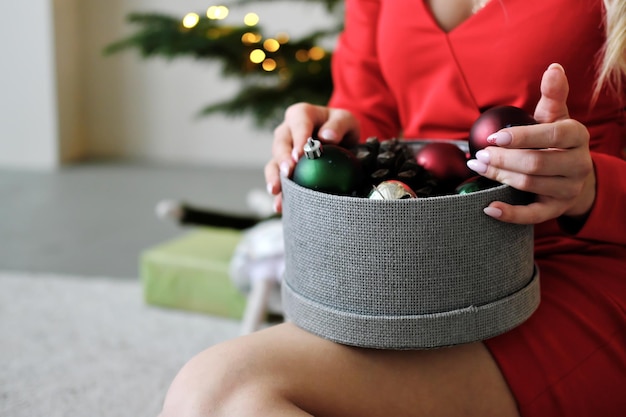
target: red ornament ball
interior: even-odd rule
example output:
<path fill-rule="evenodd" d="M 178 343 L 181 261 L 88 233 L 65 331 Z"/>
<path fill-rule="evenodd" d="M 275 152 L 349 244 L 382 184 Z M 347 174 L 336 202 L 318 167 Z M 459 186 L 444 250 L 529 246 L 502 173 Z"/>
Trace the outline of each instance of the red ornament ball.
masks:
<path fill-rule="evenodd" d="M 416 162 L 431 174 L 445 188 L 453 187 L 471 176 L 475 175 L 466 165 L 467 160 L 466 155 L 461 149 L 454 144 L 442 141 L 443 142 L 430 142 L 418 150 L 415 156 Z"/>
<path fill-rule="evenodd" d="M 474 157 L 477 151 L 491 145 L 487 141 L 487 137 L 501 129 L 514 126 L 528 125 L 537 124 L 536 120 L 524 110 L 514 106 L 496 106 L 485 111 L 481 115 L 474 123 L 470 131 L 469 138 L 469 149 L 471 157 Z"/>

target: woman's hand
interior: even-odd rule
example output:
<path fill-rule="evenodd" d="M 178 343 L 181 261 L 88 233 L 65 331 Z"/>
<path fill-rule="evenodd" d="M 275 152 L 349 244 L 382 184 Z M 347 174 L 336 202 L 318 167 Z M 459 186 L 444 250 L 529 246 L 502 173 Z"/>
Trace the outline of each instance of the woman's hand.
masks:
<path fill-rule="evenodd" d="M 276 212 L 282 212 L 280 175 L 290 176 L 296 163 L 303 153 L 303 148 L 308 138 L 314 136 L 324 142 L 329 143 L 348 145 L 357 142 L 359 135 L 358 122 L 351 113 L 345 110 L 313 105 L 306 103 L 298 103 L 287 108 L 284 121 L 275 129 L 272 152 L 273 158 L 265 165 L 265 176 L 268 192 L 276 196 L 274 206 Z"/>
<path fill-rule="evenodd" d="M 562 66 L 553 63 L 544 73 L 541 85 L 541 98 L 536 107 L 534 117 L 540 123 L 536 125 L 506 128 L 490 136 L 489 140 L 494 146 L 490 146 L 478 152 L 475 159 L 468 162 L 469 167 L 482 175 L 521 190 L 536 193 L 536 200 L 532 204 L 515 206 L 500 202 L 493 202 L 485 209 L 485 213 L 502 221 L 521 224 L 535 224 L 561 216 L 584 219 L 589 212 L 595 199 L 595 176 L 589 148 L 589 134 L 585 126 L 569 117 L 566 101 L 569 90 L 567 78 Z"/>

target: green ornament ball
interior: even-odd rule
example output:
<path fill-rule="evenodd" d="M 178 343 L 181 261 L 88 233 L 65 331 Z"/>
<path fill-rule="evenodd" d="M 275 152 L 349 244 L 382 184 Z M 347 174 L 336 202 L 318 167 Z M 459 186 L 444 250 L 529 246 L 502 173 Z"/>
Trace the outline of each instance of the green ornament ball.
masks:
<path fill-rule="evenodd" d="M 456 187 L 455 192 L 461 195 L 468 194 L 502 185 L 502 184 L 498 182 L 485 177 L 479 176 L 475 176 L 466 180 Z"/>
<path fill-rule="evenodd" d="M 305 155 L 299 160 L 294 169 L 292 180 L 301 186 L 325 193 L 340 195 L 352 195 L 358 190 L 361 178 L 360 164 L 356 156 L 346 149 L 336 145 L 326 144 L 322 146 L 319 141 L 309 139 L 305 148 Z"/>

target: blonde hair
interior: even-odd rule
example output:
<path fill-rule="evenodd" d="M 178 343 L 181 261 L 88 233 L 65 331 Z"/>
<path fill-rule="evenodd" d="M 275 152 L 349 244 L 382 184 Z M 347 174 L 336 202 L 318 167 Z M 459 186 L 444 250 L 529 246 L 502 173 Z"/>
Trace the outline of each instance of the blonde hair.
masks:
<path fill-rule="evenodd" d="M 624 79 L 626 76 L 626 1 L 622 0 L 603 0 L 605 12 L 605 27 L 606 41 L 600 57 L 597 80 L 594 93 L 594 98 L 597 98 L 600 92 L 603 87 L 608 87 L 617 93 L 619 97 L 623 98 L 624 92 L 623 87 Z"/>

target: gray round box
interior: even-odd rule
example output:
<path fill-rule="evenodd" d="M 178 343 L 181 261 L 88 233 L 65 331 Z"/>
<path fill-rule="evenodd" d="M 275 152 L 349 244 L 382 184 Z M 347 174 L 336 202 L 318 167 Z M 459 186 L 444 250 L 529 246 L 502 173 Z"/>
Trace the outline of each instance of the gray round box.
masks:
<path fill-rule="evenodd" d="M 505 185 L 469 194 L 402 200 L 375 200 L 326 194 L 302 187 L 283 177 L 283 220 L 286 262 L 282 288 L 282 303 L 287 318 L 306 330 L 339 343 L 370 348 L 393 349 L 420 349 L 442 347 L 486 339 L 502 333 L 522 323 L 534 312 L 539 303 L 539 273 L 533 261 L 533 227 L 500 222 L 484 214 L 482 209 L 495 200 L 521 205 L 529 200 L 525 194 Z"/>

